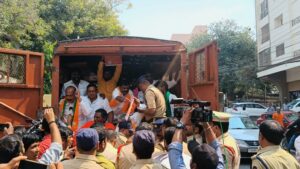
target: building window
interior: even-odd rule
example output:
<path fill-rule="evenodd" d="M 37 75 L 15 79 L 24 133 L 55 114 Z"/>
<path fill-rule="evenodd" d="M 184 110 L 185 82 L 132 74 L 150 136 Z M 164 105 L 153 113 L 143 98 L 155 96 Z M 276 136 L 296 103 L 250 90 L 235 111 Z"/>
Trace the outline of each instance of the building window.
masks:
<path fill-rule="evenodd" d="M 263 2 L 261 4 L 261 19 L 262 19 L 266 16 L 268 15 L 268 0 L 263 0 Z"/>
<path fill-rule="evenodd" d="M 277 28 L 283 25 L 283 15 L 282 14 L 280 15 L 279 16 L 275 18 L 275 23 L 274 21 L 275 25 L 275 28 Z"/>
<path fill-rule="evenodd" d="M 296 17 L 296 18 L 292 20 L 292 26 L 294 26 L 298 24 L 299 22 L 300 24 L 300 16 Z"/>
<path fill-rule="evenodd" d="M 269 24 L 267 24 L 261 28 L 261 32 L 262 36 L 261 34 L 262 39 L 262 43 L 263 43 L 269 40 L 270 39 Z"/>
<path fill-rule="evenodd" d="M 294 52 L 294 57 L 299 57 L 300 55 L 300 49 L 299 49 L 295 51 Z"/>
<path fill-rule="evenodd" d="M 276 47 L 276 55 L 277 57 L 285 54 L 285 52 L 284 43 L 281 44 L 277 46 Z"/>
<path fill-rule="evenodd" d="M 259 67 L 262 67 L 267 66 L 271 64 L 271 55 L 270 48 L 268 48 L 264 50 L 259 53 Z"/>

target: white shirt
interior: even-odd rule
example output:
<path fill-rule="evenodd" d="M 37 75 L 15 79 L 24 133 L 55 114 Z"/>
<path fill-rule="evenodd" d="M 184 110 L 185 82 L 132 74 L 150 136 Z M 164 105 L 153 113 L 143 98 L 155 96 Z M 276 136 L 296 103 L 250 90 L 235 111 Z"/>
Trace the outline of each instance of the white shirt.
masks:
<path fill-rule="evenodd" d="M 97 94 L 97 99 L 92 102 L 90 100 L 87 96 L 83 96 L 81 97 L 82 101 L 80 102 L 84 105 L 84 109 L 82 109 L 82 113 L 79 118 L 79 127 L 80 127 L 85 124 L 85 123 L 94 119 L 94 115 L 96 110 L 101 109 L 107 110 L 105 111 L 108 113 L 112 111 L 112 110 L 107 99 L 106 98 L 104 99 L 98 95 Z"/>
<path fill-rule="evenodd" d="M 66 122 L 67 120 L 69 115 L 72 115 L 73 117 L 75 108 L 74 101 L 73 103 L 67 102 L 66 103 L 66 104 L 64 112 L 64 117 L 63 117 Z"/>
<path fill-rule="evenodd" d="M 118 104 L 116 107 L 112 107 L 113 111 L 114 111 L 115 115 L 125 113 L 123 112 L 122 111 L 122 110 L 124 103 L 122 103 Z M 117 88 L 115 88 L 112 94 L 112 98 L 114 99 L 117 98 L 117 97 L 122 95 L 123 96 L 118 86 Z M 130 90 L 129 89 L 129 93 L 132 99 L 133 94 L 134 93 Z"/>
<path fill-rule="evenodd" d="M 299 136 L 295 139 L 294 146 L 296 150 L 296 158 L 299 163 L 300 161 L 300 136 Z"/>
<path fill-rule="evenodd" d="M 112 94 L 112 98 L 114 99 L 119 96 L 121 95 L 121 91 L 120 91 L 119 87 L 117 87 L 113 90 Z M 129 93 L 132 97 L 133 95 L 133 94 L 132 90 L 129 90 Z"/>
<path fill-rule="evenodd" d="M 177 99 L 177 96 L 171 93 L 170 92 L 169 99 L 169 103 L 172 103 L 170 102 L 174 99 Z M 171 109 L 171 117 L 174 117 L 174 104 L 170 104 Z"/>
<path fill-rule="evenodd" d="M 70 81 L 69 81 L 65 83 L 64 84 L 62 88 L 61 98 L 62 97 L 66 96 L 65 95 L 65 89 L 70 86 L 74 86 L 78 91 L 78 88 L 81 96 L 85 96 L 86 95 L 87 87 L 90 84 L 86 81 L 82 80 L 81 79 L 79 84 L 77 87 L 71 79 Z"/>
<path fill-rule="evenodd" d="M 171 169 L 171 166 L 170 165 L 168 153 L 167 152 L 162 154 L 161 154 L 153 158 L 154 162 L 161 164 L 164 168 L 169 169 Z M 185 164 L 186 169 L 190 169 L 190 164 L 189 166 L 191 158 L 191 157 L 183 153 L 182 155 L 183 159 L 183 160 Z"/>

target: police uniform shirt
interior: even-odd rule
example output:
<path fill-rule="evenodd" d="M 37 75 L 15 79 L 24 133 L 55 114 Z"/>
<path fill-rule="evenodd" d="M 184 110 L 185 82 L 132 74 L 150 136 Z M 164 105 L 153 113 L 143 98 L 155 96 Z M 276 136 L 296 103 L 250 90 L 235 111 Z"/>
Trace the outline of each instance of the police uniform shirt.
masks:
<path fill-rule="evenodd" d="M 155 162 L 151 159 L 138 159 L 140 160 L 136 160 L 135 164 L 129 169 L 162 169 L 164 168 L 160 165 L 162 164 L 154 163 Z"/>
<path fill-rule="evenodd" d="M 296 159 L 290 154 L 279 146 L 268 146 L 264 148 L 261 148 L 257 153 L 257 154 L 251 157 L 252 161 L 252 169 L 300 169 L 300 166 Z"/>
<path fill-rule="evenodd" d="M 101 154 L 102 155 L 105 157 L 107 157 L 105 158 L 111 161 L 111 162 L 115 164 L 116 163 L 117 155 L 117 149 L 114 147 L 113 146 L 111 143 L 107 142 L 105 149 Z"/>
<path fill-rule="evenodd" d="M 222 153 L 225 158 L 224 160 L 225 162 L 225 166 L 228 166 L 228 169 L 239 169 L 241 155 L 240 154 L 240 150 L 238 144 L 237 144 L 235 139 L 227 132 L 222 135 L 218 137 L 218 140 L 221 145 L 221 147 Z M 213 114 L 213 121 L 216 122 L 229 122 L 229 120 L 231 116 L 227 113 L 214 111 Z"/>
<path fill-rule="evenodd" d="M 116 148 L 117 148 L 122 145 L 126 144 L 127 140 L 127 139 L 123 133 L 119 132 L 119 134 L 117 136 L 115 147 Z"/>
<path fill-rule="evenodd" d="M 122 147 L 121 146 L 120 152 L 118 156 L 117 163 L 117 168 L 120 169 L 129 169 L 136 161 L 136 157 L 133 153 L 133 144 L 131 143 L 126 145 Z"/>
<path fill-rule="evenodd" d="M 156 109 L 154 118 L 155 117 L 167 117 L 165 116 L 166 108 L 165 100 L 164 96 L 159 89 L 158 89 L 152 85 L 151 85 L 146 89 L 145 94 L 145 99 L 148 109 Z"/>
<path fill-rule="evenodd" d="M 134 144 L 130 143 L 126 145 L 122 147 L 121 147 L 119 155 L 118 153 L 117 164 L 117 168 L 120 169 L 128 169 L 132 167 L 136 162 L 136 157 L 133 153 L 133 145 Z M 158 149 L 156 147 L 153 153 L 152 156 L 153 157 L 158 156 L 163 153 L 165 152 Z"/>
<path fill-rule="evenodd" d="M 221 136 L 218 138 L 219 142 L 221 145 L 222 154 L 226 157 L 226 160 L 224 159 L 226 166 L 228 163 L 228 168 L 231 169 L 239 169 L 241 154 L 240 156 L 240 151 L 235 139 L 227 132 L 228 133 L 224 133 L 223 136 Z M 223 137 L 224 139 L 224 145 L 223 142 Z"/>
<path fill-rule="evenodd" d="M 70 160 L 66 160 L 62 162 L 62 164 L 64 167 L 64 169 L 103 169 L 103 167 L 102 167 L 98 164 L 98 160 L 95 155 L 90 155 L 78 154 L 74 159 Z"/>

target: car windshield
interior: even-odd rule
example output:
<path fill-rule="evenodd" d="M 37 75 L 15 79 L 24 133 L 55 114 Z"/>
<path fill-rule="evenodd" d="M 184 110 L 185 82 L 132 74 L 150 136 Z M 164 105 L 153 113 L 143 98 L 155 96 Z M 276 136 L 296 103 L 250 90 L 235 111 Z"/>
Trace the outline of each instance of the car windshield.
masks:
<path fill-rule="evenodd" d="M 258 128 L 254 122 L 248 117 L 231 117 L 229 121 L 229 128 L 232 129 L 256 129 Z"/>
<path fill-rule="evenodd" d="M 294 113 L 292 113 L 284 115 L 291 121 L 294 121 L 298 119 L 298 115 Z"/>

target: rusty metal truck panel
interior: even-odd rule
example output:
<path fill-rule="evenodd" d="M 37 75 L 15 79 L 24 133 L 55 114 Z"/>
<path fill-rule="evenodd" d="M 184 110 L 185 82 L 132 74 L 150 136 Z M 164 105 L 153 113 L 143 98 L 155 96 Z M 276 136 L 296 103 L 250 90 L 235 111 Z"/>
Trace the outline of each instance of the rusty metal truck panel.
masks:
<path fill-rule="evenodd" d="M 214 110 L 219 110 L 219 103 L 218 68 L 218 49 L 217 44 L 215 41 L 208 44 L 201 48 L 189 53 L 189 85 L 188 89 L 189 93 L 189 98 L 194 99 L 210 101 L 211 103 L 211 108 Z"/>
<path fill-rule="evenodd" d="M 181 79 L 176 88 L 178 97 L 205 100 L 212 102 L 212 109 L 218 110 L 219 106 L 218 73 L 218 63 L 217 59 L 218 51 L 216 42 L 213 42 L 187 55 L 186 48 L 182 43 L 174 41 L 137 37 L 121 36 L 123 37 L 101 37 L 64 41 L 59 44 L 55 51 L 55 55 L 53 59 L 53 67 L 52 80 L 53 84 L 52 97 L 52 105 L 57 106 L 59 99 L 60 89 L 62 85 L 67 80 L 62 80 L 62 73 L 66 66 L 61 62 L 70 62 L 74 61 L 76 57 L 86 59 L 89 57 L 103 57 L 108 64 L 121 64 L 119 63 L 127 64 L 135 61 L 135 59 L 143 58 L 145 59 L 154 58 L 160 55 L 166 58 L 170 57 L 169 63 L 165 69 L 166 65 L 160 65 L 149 70 L 150 72 L 160 70 L 165 71 L 163 75 L 167 75 L 176 70 L 181 70 Z M 91 67 L 97 67 L 93 62 L 97 62 L 97 58 L 87 64 Z M 81 70 L 88 68 L 82 62 L 81 64 Z M 123 66 L 124 71 L 130 71 L 130 67 L 124 68 Z"/>
<path fill-rule="evenodd" d="M 44 57 L 42 53 L 38 53 L 34 52 L 19 50 L 9 49 L 0 48 L 0 121 L 1 123 L 9 121 L 16 125 L 22 124 L 26 124 L 26 121 L 36 118 L 36 113 L 38 109 L 42 108 L 43 86 L 44 64 Z"/>
<path fill-rule="evenodd" d="M 180 67 L 186 65 L 181 65 L 181 62 L 185 63 L 186 48 L 180 42 L 156 39 L 137 37 L 121 36 L 123 37 L 104 37 L 80 39 L 60 42 L 55 51 L 55 54 L 53 60 L 53 65 L 52 80 L 53 84 L 52 97 L 52 105 L 56 108 L 59 98 L 60 90 L 62 83 L 66 82 L 66 79 L 62 80 L 62 72 L 67 71 L 65 67 L 73 67 L 66 64 L 73 61 L 74 65 L 82 65 L 77 68 L 86 69 L 93 67 L 93 73 L 96 73 L 96 65 L 99 61 L 99 57 L 104 58 L 106 64 L 123 64 L 123 73 L 126 74 L 135 73 L 132 68 L 126 65 L 130 64 L 136 61 L 141 62 L 148 59 L 157 60 L 162 59 L 169 64 L 161 65 L 156 61 L 156 67 L 148 71 L 157 71 L 161 70 L 166 72 L 162 72 L 167 74 L 176 69 L 180 71 Z M 182 81 L 179 86 L 182 96 L 187 95 L 187 90 L 181 86 L 186 86 L 186 81 Z M 184 70 L 180 75 L 182 79 L 187 79 Z M 87 63 L 87 59 L 94 60 Z M 74 62 L 77 58 L 78 62 Z M 135 66 L 139 66 L 137 63 Z"/>

